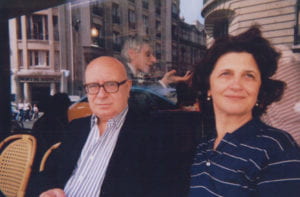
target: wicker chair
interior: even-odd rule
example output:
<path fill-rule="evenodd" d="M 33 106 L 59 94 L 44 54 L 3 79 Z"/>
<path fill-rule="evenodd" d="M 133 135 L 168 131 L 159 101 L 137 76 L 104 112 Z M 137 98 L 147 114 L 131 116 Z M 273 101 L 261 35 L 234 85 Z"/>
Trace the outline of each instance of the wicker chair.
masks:
<path fill-rule="evenodd" d="M 3 194 L 8 197 L 21 197 L 25 196 L 25 193 L 31 172 L 31 168 L 34 158 L 36 150 L 36 140 L 33 136 L 26 134 L 18 134 L 7 137 L 0 144 L 0 149 L 1 153 L 0 158 L 0 189 Z"/>
<path fill-rule="evenodd" d="M 45 153 L 42 158 L 39 169 L 40 172 L 44 171 L 46 163 L 48 158 L 52 152 L 54 150 L 58 148 L 61 144 L 61 142 L 59 142 L 55 144 L 50 147 Z"/>

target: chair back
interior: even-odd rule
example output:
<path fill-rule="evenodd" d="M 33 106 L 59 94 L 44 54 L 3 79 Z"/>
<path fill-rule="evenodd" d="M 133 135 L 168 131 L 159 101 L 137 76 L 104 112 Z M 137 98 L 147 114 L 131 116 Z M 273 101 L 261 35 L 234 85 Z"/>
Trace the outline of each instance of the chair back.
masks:
<path fill-rule="evenodd" d="M 7 137 L 0 144 L 0 149 L 1 153 L 0 158 L 0 189 L 3 194 L 8 197 L 21 197 L 25 196 L 25 193 L 31 172 L 31 167 L 33 163 L 36 150 L 36 140 L 33 136 L 26 134 L 18 134 Z"/>
<path fill-rule="evenodd" d="M 47 160 L 50 155 L 53 151 L 54 150 L 58 148 L 61 144 L 61 142 L 59 142 L 53 145 L 47 150 L 43 156 L 40 164 L 39 171 L 40 172 L 44 171 Z"/>

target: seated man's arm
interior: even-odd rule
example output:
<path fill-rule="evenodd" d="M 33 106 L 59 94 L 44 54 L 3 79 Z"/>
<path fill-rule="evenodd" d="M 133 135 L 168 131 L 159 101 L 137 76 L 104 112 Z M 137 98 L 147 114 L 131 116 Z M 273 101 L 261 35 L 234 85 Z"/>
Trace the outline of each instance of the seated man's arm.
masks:
<path fill-rule="evenodd" d="M 169 86 L 170 84 L 182 82 L 186 82 L 190 80 L 192 76 L 192 72 L 188 71 L 186 72 L 184 76 L 176 76 L 175 73 L 176 75 L 176 70 L 172 70 L 166 73 L 165 74 L 161 80 L 159 81 L 162 86 L 165 87 Z"/>

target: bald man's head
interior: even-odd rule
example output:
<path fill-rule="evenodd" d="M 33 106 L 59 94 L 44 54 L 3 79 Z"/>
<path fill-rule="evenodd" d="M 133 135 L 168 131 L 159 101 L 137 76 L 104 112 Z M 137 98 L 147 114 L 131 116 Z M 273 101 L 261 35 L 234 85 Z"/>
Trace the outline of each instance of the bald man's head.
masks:
<path fill-rule="evenodd" d="M 88 71 L 92 69 L 94 70 L 94 68 L 107 67 L 111 67 L 111 69 L 124 74 L 127 79 L 127 74 L 126 70 L 124 66 L 120 61 L 115 58 L 108 56 L 101 56 L 91 61 L 88 65 L 86 69 L 85 75 Z"/>
<path fill-rule="evenodd" d="M 124 110 L 128 104 L 129 93 L 131 86 L 131 81 L 127 81 L 127 75 L 126 70 L 123 64 L 115 58 L 106 56 L 105 56 L 94 59 L 88 65 L 86 69 L 85 76 L 85 89 L 87 93 L 88 98 L 90 107 L 94 114 L 101 119 L 108 120 L 114 117 Z M 112 92 L 108 91 L 112 88 L 115 88 L 116 92 Z"/>

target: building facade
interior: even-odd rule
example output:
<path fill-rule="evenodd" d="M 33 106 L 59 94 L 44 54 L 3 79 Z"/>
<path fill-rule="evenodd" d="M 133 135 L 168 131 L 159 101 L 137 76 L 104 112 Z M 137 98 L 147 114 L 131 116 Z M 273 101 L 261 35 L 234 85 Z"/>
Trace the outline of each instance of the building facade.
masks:
<path fill-rule="evenodd" d="M 45 96 L 59 92 L 65 92 L 71 95 L 83 96 L 84 71 L 86 66 L 93 58 L 105 55 L 113 56 L 119 58 L 122 45 L 128 36 L 139 35 L 151 41 L 158 62 L 153 69 L 152 77 L 160 77 L 167 71 L 174 68 L 178 70 L 178 74 L 182 74 L 187 70 L 191 70 L 205 50 L 204 30 L 201 24 L 191 25 L 187 24 L 179 17 L 180 11 L 180 0 L 84 0 L 73 0 L 63 5 L 16 18 L 10 20 L 10 35 L 12 82 L 13 92 L 16 96 L 16 101 L 23 100 L 36 103 Z"/>
<path fill-rule="evenodd" d="M 220 0 L 204 0 L 204 6 L 202 10 L 202 15 L 205 19 L 205 27 L 207 35 L 207 43 L 209 46 L 214 39 L 223 35 L 230 34 L 234 35 L 242 32 L 254 24 L 260 24 L 264 36 L 268 39 L 275 45 L 285 45 L 291 48 L 295 52 L 299 51 L 299 10 L 299 1 L 295 0 Z"/>
<path fill-rule="evenodd" d="M 83 5 L 78 0 L 66 5 L 69 13 L 65 15 L 71 16 L 73 36 L 73 45 L 72 49 L 74 54 L 73 58 L 76 63 L 77 70 L 73 72 L 75 76 L 73 81 L 72 94 L 82 95 L 83 93 L 81 89 L 83 76 L 81 76 L 88 62 L 93 58 L 104 55 L 109 55 L 119 58 L 122 45 L 128 36 L 137 35 L 151 41 L 158 62 L 152 70 L 152 77 L 156 78 L 160 77 L 167 71 L 171 69 L 177 69 L 179 74 L 183 74 L 187 70 L 191 69 L 198 60 L 205 49 L 205 40 L 204 31 L 200 24 L 194 25 L 189 25 L 183 22 L 179 17 L 180 11 L 180 0 L 108 0 L 104 1 L 92 1 Z M 62 50 L 67 52 L 71 50 Z M 70 44 L 65 46 L 72 46 Z"/>
<path fill-rule="evenodd" d="M 58 10 L 54 8 L 52 9 L 43 10 L 31 15 L 26 15 L 13 19 L 9 20 L 10 34 L 11 62 L 12 83 L 13 91 L 14 92 L 17 100 L 22 100 L 31 101 L 37 98 L 41 98 L 47 95 L 55 93 L 59 89 L 59 85 L 61 82 L 61 76 L 62 76 L 59 57 L 60 51 L 58 23 Z"/>

